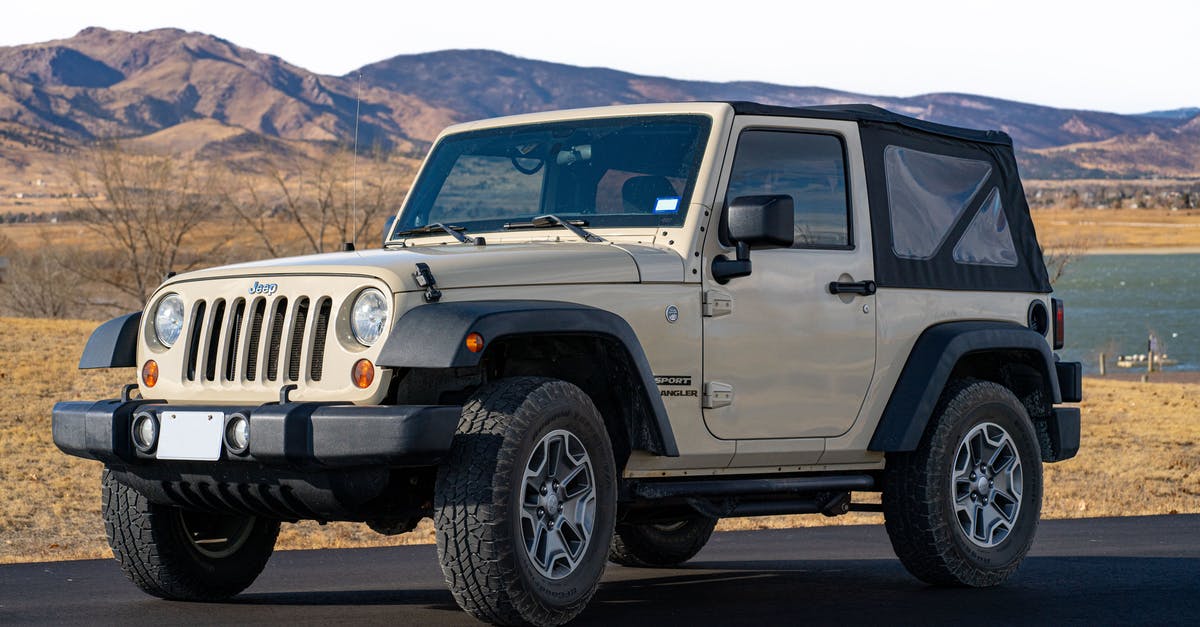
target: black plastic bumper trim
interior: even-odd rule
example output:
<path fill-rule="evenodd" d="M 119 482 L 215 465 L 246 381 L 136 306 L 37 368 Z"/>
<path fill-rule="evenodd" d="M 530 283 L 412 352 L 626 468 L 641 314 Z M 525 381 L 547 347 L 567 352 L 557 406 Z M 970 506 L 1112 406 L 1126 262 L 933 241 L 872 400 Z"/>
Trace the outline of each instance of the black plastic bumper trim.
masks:
<path fill-rule="evenodd" d="M 105 400 L 57 403 L 53 410 L 52 430 L 55 444 L 66 453 L 113 464 L 154 462 L 153 456 L 136 452 L 129 435 L 129 422 L 135 410 L 157 413 L 168 410 L 236 412 L 248 415 L 252 426 L 249 455 L 235 456 L 224 450 L 221 461 L 212 464 L 256 462 L 265 465 L 287 467 L 423 466 L 436 464 L 449 449 L 461 412 L 459 406 L 365 406 L 306 403 L 270 404 L 255 407 L 233 406 L 175 406 L 156 401 L 134 401 Z"/>
<path fill-rule="evenodd" d="M 1055 407 L 1047 424 L 1052 451 L 1050 456 L 1044 455 L 1043 460 L 1049 462 L 1058 462 L 1073 458 L 1079 450 L 1081 434 L 1081 416 L 1080 409 L 1076 407 Z"/>
<path fill-rule="evenodd" d="M 1055 368 L 1063 403 L 1076 403 L 1082 401 L 1082 364 L 1078 362 L 1055 362 Z"/>

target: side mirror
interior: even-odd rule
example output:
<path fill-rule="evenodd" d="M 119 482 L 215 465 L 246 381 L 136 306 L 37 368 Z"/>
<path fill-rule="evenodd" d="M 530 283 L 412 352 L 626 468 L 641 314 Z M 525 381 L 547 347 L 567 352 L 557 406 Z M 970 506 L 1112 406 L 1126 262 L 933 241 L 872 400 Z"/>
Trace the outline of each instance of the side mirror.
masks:
<path fill-rule="evenodd" d="M 790 195 L 757 195 L 738 197 L 728 205 L 724 219 L 726 233 L 736 246 L 736 259 L 731 260 L 720 254 L 712 262 L 712 276 L 721 284 L 731 279 L 750 275 L 752 270 L 749 254 L 751 248 L 766 248 L 789 247 L 794 243 L 794 201 Z"/>
<path fill-rule="evenodd" d="M 382 242 L 385 247 L 388 240 L 389 240 L 392 233 L 396 218 L 394 215 L 387 218 L 382 233 Z"/>

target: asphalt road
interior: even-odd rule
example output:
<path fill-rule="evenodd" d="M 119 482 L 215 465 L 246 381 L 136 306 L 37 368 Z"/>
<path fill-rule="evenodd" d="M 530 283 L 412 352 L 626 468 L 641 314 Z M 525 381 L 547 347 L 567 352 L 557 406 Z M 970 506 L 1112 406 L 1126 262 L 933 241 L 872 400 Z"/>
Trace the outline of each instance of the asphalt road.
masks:
<path fill-rule="evenodd" d="M 881 525 L 717 534 L 697 558 L 678 570 L 631 569 L 610 565 L 597 594 L 576 625 L 609 625 L 792 624 L 802 622 L 850 624 L 1200 624 L 1200 515 L 1042 522 L 1033 551 L 1015 577 L 1002 587 L 984 590 L 936 589 L 912 579 L 895 559 Z M 254 586 L 231 602 L 219 604 L 165 602 L 144 595 L 125 579 L 115 562 L 108 560 L 0 566 L 0 624 L 345 624 L 478 625 L 458 609 L 443 585 L 433 546 L 374 549 L 278 552 Z"/>

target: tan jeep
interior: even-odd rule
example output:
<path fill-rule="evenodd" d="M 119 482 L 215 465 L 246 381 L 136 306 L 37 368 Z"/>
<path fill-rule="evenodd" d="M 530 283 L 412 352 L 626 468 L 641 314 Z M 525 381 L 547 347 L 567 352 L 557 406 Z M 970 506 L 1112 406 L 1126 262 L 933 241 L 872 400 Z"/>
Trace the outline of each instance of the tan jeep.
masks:
<path fill-rule="evenodd" d="M 363 521 L 381 533 L 402 533 L 432 516 L 446 582 L 462 608 L 482 619 L 503 623 L 562 624 L 585 608 L 609 560 L 632 566 L 672 566 L 698 553 L 719 517 L 882 510 L 896 553 L 914 576 L 935 584 L 986 586 L 1002 583 L 1018 566 L 1032 543 L 1042 499 L 1042 463 L 1071 458 L 1079 446 L 1079 410 L 1056 405 L 1081 399 L 1080 364 L 1057 361 L 1064 328 L 1062 304 L 1053 298 L 1007 135 L 931 124 L 868 106 L 784 108 L 745 103 L 690 103 L 601 108 L 517 116 L 454 126 L 438 138 L 380 248 L 219 267 L 170 277 L 140 312 L 107 322 L 90 339 L 80 367 L 136 367 L 140 379 L 115 400 L 58 403 L 54 410 L 54 441 L 64 452 L 104 462 L 103 509 L 110 543 L 127 576 L 151 595 L 172 599 L 220 599 L 243 591 L 264 568 L 283 520 Z M 862 492 L 882 492 L 882 506 L 851 501 Z"/>

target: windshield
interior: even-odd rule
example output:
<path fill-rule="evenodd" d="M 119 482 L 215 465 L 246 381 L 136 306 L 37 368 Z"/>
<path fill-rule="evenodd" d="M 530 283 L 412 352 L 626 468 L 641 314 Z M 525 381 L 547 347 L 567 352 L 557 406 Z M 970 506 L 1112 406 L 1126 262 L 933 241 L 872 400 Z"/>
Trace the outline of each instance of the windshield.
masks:
<path fill-rule="evenodd" d="M 402 233 L 437 223 L 461 227 L 471 232 L 491 231 L 528 226 L 533 217 L 552 214 L 581 226 L 598 227 L 623 226 L 659 227 L 682 226 L 711 124 L 709 117 L 698 115 L 664 115 L 600 119 L 589 119 L 489 129 L 448 136 L 436 146 L 420 178 L 415 183 L 409 201 L 393 233 Z M 445 235 L 441 230 L 432 230 L 432 235 Z"/>

